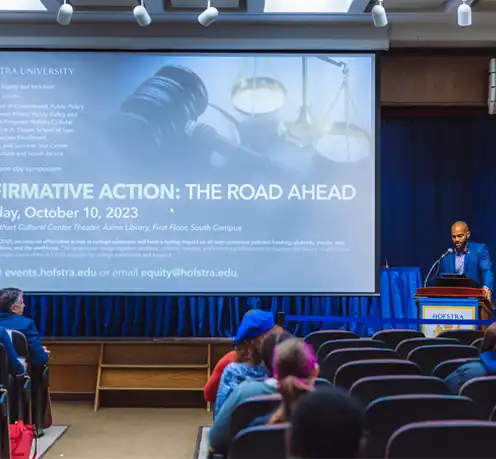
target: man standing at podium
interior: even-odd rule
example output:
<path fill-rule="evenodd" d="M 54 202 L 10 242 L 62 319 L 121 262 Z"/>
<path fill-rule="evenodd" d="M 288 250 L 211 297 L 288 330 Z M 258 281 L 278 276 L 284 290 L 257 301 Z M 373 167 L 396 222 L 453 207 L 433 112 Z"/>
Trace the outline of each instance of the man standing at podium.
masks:
<path fill-rule="evenodd" d="M 479 284 L 483 290 L 486 298 L 491 301 L 494 280 L 494 276 L 492 270 L 492 263 L 488 249 L 485 244 L 474 242 L 469 239 L 471 235 L 467 223 L 459 221 L 453 224 L 451 229 L 452 237 L 452 241 L 455 247 L 454 252 L 449 253 L 441 262 L 441 273 L 448 273 L 465 274 Z"/>

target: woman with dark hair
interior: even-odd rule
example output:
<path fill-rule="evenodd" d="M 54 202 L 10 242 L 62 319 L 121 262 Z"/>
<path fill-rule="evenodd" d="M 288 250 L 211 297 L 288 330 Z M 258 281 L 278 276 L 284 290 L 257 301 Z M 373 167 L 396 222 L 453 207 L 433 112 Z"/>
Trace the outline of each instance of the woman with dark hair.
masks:
<path fill-rule="evenodd" d="M 241 403 L 254 396 L 271 395 L 276 394 L 278 388 L 276 379 L 272 377 L 273 373 L 273 359 L 275 350 L 278 345 L 288 340 L 293 338 L 291 334 L 284 331 L 280 332 L 275 332 L 267 334 L 263 342 L 260 353 L 264 365 L 270 378 L 259 380 L 247 380 L 239 384 L 227 399 L 222 408 L 215 418 L 214 422 L 209 432 L 209 442 L 211 450 L 220 453 L 226 453 L 230 442 L 232 438 L 231 433 L 231 418 L 234 411 Z"/>
<path fill-rule="evenodd" d="M 486 329 L 481 346 L 479 359 L 467 363 L 462 365 L 449 375 L 445 380 L 452 393 L 458 395 L 461 388 L 467 381 L 477 377 L 492 375 L 496 375 L 496 323 L 493 323 Z"/>

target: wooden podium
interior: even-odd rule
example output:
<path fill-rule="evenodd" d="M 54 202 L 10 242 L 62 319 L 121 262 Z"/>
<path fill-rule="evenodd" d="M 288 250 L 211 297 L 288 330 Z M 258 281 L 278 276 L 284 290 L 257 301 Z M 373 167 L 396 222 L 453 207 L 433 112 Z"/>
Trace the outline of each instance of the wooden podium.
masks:
<path fill-rule="evenodd" d="M 426 319 L 432 319 L 439 318 L 445 320 L 492 320 L 494 308 L 493 304 L 484 297 L 483 290 L 479 288 L 442 286 L 418 288 L 415 298 L 419 312 L 419 317 Z M 423 325 L 423 331 L 426 336 L 436 336 L 439 332 L 455 328 L 463 328 L 476 329 L 477 325 L 457 325 Z M 487 328 L 485 325 L 478 328 L 483 329 Z"/>

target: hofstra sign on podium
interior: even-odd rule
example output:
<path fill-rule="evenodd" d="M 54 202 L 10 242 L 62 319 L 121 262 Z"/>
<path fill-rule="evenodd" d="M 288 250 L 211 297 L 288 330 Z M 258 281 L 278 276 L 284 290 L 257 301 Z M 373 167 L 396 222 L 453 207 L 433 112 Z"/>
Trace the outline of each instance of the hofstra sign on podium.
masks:
<path fill-rule="evenodd" d="M 434 299 L 430 298 L 429 303 L 421 304 L 421 315 L 422 319 L 426 319 L 433 320 L 438 319 L 441 321 L 453 320 L 453 324 L 422 324 L 422 331 L 426 337 L 435 337 L 445 330 L 462 329 L 475 329 L 476 325 L 466 324 L 457 324 L 456 321 L 461 320 L 476 320 L 478 315 L 478 302 L 476 298 L 469 306 L 466 299 L 461 301 L 453 298 L 444 298 Z"/>

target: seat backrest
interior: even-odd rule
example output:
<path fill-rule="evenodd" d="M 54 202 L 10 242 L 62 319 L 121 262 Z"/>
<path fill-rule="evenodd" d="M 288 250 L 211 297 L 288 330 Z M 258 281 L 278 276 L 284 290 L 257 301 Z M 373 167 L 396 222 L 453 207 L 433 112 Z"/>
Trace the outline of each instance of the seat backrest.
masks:
<path fill-rule="evenodd" d="M 8 390 L 10 386 L 10 375 L 9 370 L 8 357 L 3 345 L 0 343 L 0 385 L 4 387 L 4 388 Z"/>
<path fill-rule="evenodd" d="M 8 334 L 11 338 L 14 348 L 18 356 L 20 357 L 29 358 L 29 353 L 28 342 L 26 336 L 22 332 L 17 330 L 7 329 Z"/>
<path fill-rule="evenodd" d="M 281 398 L 280 394 L 276 394 L 270 395 L 252 397 L 239 404 L 233 411 L 231 418 L 231 438 L 233 438 L 236 434 L 250 425 L 252 421 L 258 417 L 264 416 L 276 410 L 279 406 L 281 402 Z"/>
<path fill-rule="evenodd" d="M 440 363 L 435 366 L 432 372 L 432 376 L 442 379 L 446 379 L 449 375 L 459 367 L 464 364 L 473 361 L 479 361 L 479 358 L 461 358 L 459 359 L 453 359 L 444 361 Z"/>
<path fill-rule="evenodd" d="M 0 389 L 0 458 L 10 458 L 10 439 L 9 428 L 10 424 L 9 411 L 9 405 L 8 394 L 5 389 Z"/>
<path fill-rule="evenodd" d="M 11 339 L 15 350 L 21 363 L 24 365 L 25 369 L 29 371 L 30 367 L 30 363 L 28 342 L 26 336 L 21 332 L 17 330 L 7 329 L 7 331 Z"/>
<path fill-rule="evenodd" d="M 390 349 L 368 348 L 350 348 L 348 349 L 338 349 L 333 351 L 326 356 L 323 363 L 320 367 L 320 376 L 330 381 L 333 381 L 335 374 L 339 367 L 346 363 L 361 360 L 379 360 L 398 359 L 398 356 L 394 350 Z"/>
<path fill-rule="evenodd" d="M 377 340 L 382 341 L 392 349 L 396 349 L 397 345 L 401 342 L 407 339 L 422 337 L 426 336 L 421 332 L 416 330 L 404 329 L 393 329 L 391 330 L 382 330 L 375 333 L 371 338 Z"/>
<path fill-rule="evenodd" d="M 488 459 L 494 457 L 494 440 L 496 436 L 496 424 L 486 421 L 460 421 L 431 421 L 408 424 L 395 431 L 388 442 L 386 450 L 386 458 L 393 458 L 455 458 L 459 459 L 468 458 Z"/>
<path fill-rule="evenodd" d="M 484 331 L 480 330 L 468 329 L 462 329 L 458 330 L 449 330 L 441 332 L 437 337 L 455 338 L 459 340 L 461 344 L 470 345 L 474 341 L 479 338 L 483 337 Z"/>
<path fill-rule="evenodd" d="M 354 339 L 332 340 L 324 342 L 320 347 L 317 353 L 318 360 L 320 365 L 322 364 L 329 353 L 338 349 L 359 348 L 373 348 L 388 349 L 387 345 L 381 341 L 371 339 L 367 338 L 356 338 Z"/>
<path fill-rule="evenodd" d="M 400 357 L 406 359 L 409 353 L 414 349 L 418 347 L 429 345 L 438 345 L 443 344 L 447 345 L 454 344 L 461 344 L 459 341 L 453 338 L 413 338 L 402 341 L 396 348 L 396 351 Z"/>
<path fill-rule="evenodd" d="M 482 346 L 483 337 L 479 338 L 478 338 L 471 343 L 471 346 L 473 346 L 477 348 L 480 352 L 481 344 Z"/>
<path fill-rule="evenodd" d="M 386 446 L 389 439 L 394 432 L 401 427 L 413 422 L 418 422 L 434 420 L 447 420 L 451 419 L 462 420 L 483 420 L 481 414 L 470 398 L 450 395 L 429 395 L 400 395 L 377 399 L 368 405 L 365 412 L 365 426 L 369 436 L 369 457 L 384 457 Z"/>
<path fill-rule="evenodd" d="M 417 394 L 415 395 L 426 394 L 450 395 L 449 389 L 445 382 L 437 378 L 430 376 L 406 375 L 398 375 L 394 376 L 378 376 L 368 377 L 360 379 L 353 384 L 350 390 L 350 394 L 361 401 L 365 407 L 374 400 L 383 397 L 398 395 Z"/>
<path fill-rule="evenodd" d="M 353 339 L 360 339 L 359 335 L 350 331 L 344 330 L 322 330 L 313 332 L 306 336 L 304 339 L 306 343 L 312 345 L 315 351 L 318 352 L 319 348 L 324 342 L 332 340 Z"/>
<path fill-rule="evenodd" d="M 496 406 L 496 376 L 486 376 L 484 377 L 480 377 L 474 378 L 466 382 L 460 389 L 460 395 L 465 396 L 473 400 L 476 405 L 484 414 L 485 419 L 489 419 L 493 408 Z"/>
<path fill-rule="evenodd" d="M 347 389 L 350 389 L 355 382 L 362 378 L 372 376 L 403 375 L 423 375 L 419 366 L 412 362 L 401 360 L 366 360 L 364 361 L 358 361 L 347 363 L 341 366 L 337 371 L 334 378 L 334 385 Z"/>
<path fill-rule="evenodd" d="M 319 377 L 315 379 L 314 383 L 315 389 L 326 388 L 330 387 L 332 384 L 331 382 L 326 379 L 322 378 L 323 377 Z"/>
<path fill-rule="evenodd" d="M 407 359 L 418 364 L 426 375 L 431 374 L 436 366 L 443 361 L 461 358 L 477 358 L 480 352 L 475 348 L 469 345 L 434 345 L 432 346 L 423 346 L 413 349 L 408 355 Z"/>
<path fill-rule="evenodd" d="M 228 459 L 251 459 L 255 458 L 266 459 L 284 459 L 287 457 L 286 450 L 286 434 L 290 424 L 278 424 L 276 425 L 271 425 L 252 427 L 243 430 L 236 435 L 231 442 L 228 454 Z"/>

